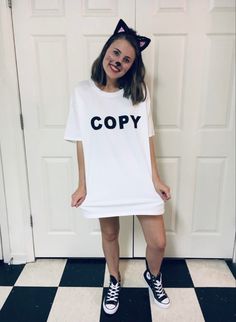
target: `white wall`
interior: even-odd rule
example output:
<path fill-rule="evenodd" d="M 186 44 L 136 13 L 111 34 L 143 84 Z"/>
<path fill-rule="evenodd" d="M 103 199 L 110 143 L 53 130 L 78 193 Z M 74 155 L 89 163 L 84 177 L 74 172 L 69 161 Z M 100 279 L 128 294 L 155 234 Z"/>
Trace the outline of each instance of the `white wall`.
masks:
<path fill-rule="evenodd" d="M 4 260 L 7 263 L 11 258 L 13 264 L 22 263 L 33 260 L 33 245 L 32 234 L 30 224 L 30 211 L 28 194 L 27 189 L 27 182 L 24 151 L 24 141 L 19 119 L 20 107 L 18 93 L 17 78 L 14 51 L 10 9 L 7 6 L 7 1 L 0 0 L 0 145 L 2 169 L 4 176 L 1 183 L 2 189 L 0 204 L 1 202 L 0 223 L 3 246 Z M 3 198 L 3 190 L 5 194 L 5 198 Z"/>

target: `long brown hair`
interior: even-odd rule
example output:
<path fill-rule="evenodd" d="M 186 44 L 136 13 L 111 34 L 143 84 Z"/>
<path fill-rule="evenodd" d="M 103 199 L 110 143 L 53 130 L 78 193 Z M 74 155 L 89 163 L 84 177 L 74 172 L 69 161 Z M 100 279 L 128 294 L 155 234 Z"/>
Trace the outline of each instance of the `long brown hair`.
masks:
<path fill-rule="evenodd" d="M 92 66 L 91 75 L 92 80 L 96 82 L 99 85 L 106 86 L 106 74 L 103 68 L 103 60 L 107 50 L 114 41 L 118 39 L 124 39 L 128 41 L 135 50 L 135 59 L 131 67 L 126 74 L 117 80 L 118 87 L 124 89 L 124 97 L 131 98 L 133 105 L 135 105 L 145 100 L 147 95 L 146 85 L 144 80 L 145 76 L 145 67 L 143 63 L 142 57 L 135 37 L 136 33 L 133 29 L 132 32 L 134 34 L 120 33 L 111 36 L 105 44 L 98 58 L 94 62 Z"/>

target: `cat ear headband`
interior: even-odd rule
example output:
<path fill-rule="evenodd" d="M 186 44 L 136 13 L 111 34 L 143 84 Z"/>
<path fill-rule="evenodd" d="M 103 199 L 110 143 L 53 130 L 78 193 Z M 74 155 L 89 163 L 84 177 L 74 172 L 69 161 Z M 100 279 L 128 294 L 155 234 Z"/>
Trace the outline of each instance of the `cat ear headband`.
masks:
<path fill-rule="evenodd" d="M 135 37 L 138 43 L 140 52 L 144 50 L 149 44 L 151 41 L 152 40 L 148 38 L 143 36 L 136 35 L 132 32 L 133 30 L 128 27 L 125 22 L 121 19 L 120 19 L 113 34 L 113 35 L 121 33 L 125 33 L 130 34 Z"/>

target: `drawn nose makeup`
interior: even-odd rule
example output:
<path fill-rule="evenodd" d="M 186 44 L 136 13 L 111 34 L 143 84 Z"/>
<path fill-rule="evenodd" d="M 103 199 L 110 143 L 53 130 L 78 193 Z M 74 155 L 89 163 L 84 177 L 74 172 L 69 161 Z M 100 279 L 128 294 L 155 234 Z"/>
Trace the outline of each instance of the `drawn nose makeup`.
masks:
<path fill-rule="evenodd" d="M 121 65 L 121 63 L 119 62 L 115 62 L 115 65 L 118 67 L 122 66 Z"/>

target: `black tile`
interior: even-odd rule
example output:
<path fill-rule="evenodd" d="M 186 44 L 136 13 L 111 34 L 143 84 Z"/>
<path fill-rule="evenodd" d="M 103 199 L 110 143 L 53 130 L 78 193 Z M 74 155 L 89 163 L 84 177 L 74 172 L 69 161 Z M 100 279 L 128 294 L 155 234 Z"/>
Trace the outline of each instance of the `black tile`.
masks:
<path fill-rule="evenodd" d="M 14 265 L 9 265 L 1 261 L 0 264 L 0 286 L 13 286 L 21 273 L 25 265 L 26 264 Z"/>
<path fill-rule="evenodd" d="M 167 259 L 165 258 L 162 263 L 161 268 L 163 283 L 163 287 L 169 287 L 174 288 L 181 287 L 193 287 L 193 283 L 191 277 L 191 276 L 186 263 L 184 259 Z"/>
<path fill-rule="evenodd" d="M 3 322 L 46 322 L 54 299 L 57 289 L 56 287 L 13 287 L 13 288 L 4 304 L 0 313 L 0 321 Z"/>
<path fill-rule="evenodd" d="M 64 286 L 93 287 L 102 287 L 104 282 L 105 268 L 105 259 L 103 258 L 96 259 L 88 258 L 84 258 L 80 259 L 68 259 L 65 268 L 60 282 L 60 286 Z"/>
<path fill-rule="evenodd" d="M 205 322 L 231 322 L 236 321 L 236 288 L 222 288 L 210 287 L 208 288 L 195 288 L 196 293 L 201 307 Z"/>
<path fill-rule="evenodd" d="M 150 305 L 148 288 L 125 288 L 127 287 L 121 289 L 120 294 L 120 301 L 118 311 L 113 315 L 109 315 L 104 312 L 101 305 L 101 309 L 100 322 L 152 322 L 151 314 L 151 310 Z M 107 290 L 107 288 L 104 288 L 103 293 L 103 298 Z"/>
<path fill-rule="evenodd" d="M 236 279 L 236 263 L 233 263 L 231 259 L 230 260 L 226 260 L 226 264 L 227 264 L 235 279 Z"/>

